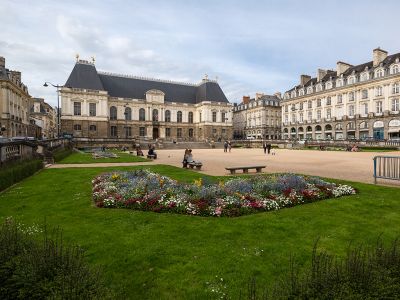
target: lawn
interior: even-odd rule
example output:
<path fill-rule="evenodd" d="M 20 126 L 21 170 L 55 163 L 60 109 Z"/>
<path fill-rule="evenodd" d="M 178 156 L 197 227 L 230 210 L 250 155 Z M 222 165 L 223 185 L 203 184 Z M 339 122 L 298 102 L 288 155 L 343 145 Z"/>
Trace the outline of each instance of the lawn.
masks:
<path fill-rule="evenodd" d="M 397 237 L 400 233 L 400 189 L 357 183 L 349 183 L 360 191 L 357 195 L 322 201 L 273 212 L 262 213 L 235 218 L 211 218 L 117 209 L 101 209 L 94 206 L 91 199 L 91 179 L 100 173 L 112 170 L 125 170 L 134 168 L 116 167 L 112 168 L 46 169 L 27 179 L 0 195 L 0 217 L 13 216 L 25 224 L 42 223 L 45 219 L 49 226 L 60 226 L 64 231 L 64 236 L 68 243 L 76 243 L 87 249 L 87 257 L 90 264 L 102 266 L 109 286 L 117 293 L 118 298 L 137 299 L 190 299 L 217 298 L 218 294 L 211 291 L 216 288 L 227 293 L 233 298 L 237 298 L 241 289 L 246 291 L 248 280 L 251 276 L 257 276 L 259 282 L 270 282 L 288 269 L 290 255 L 294 255 L 298 263 L 303 263 L 310 258 L 314 241 L 320 237 L 319 246 L 331 253 L 344 254 L 350 242 L 373 244 L 381 233 L 385 240 Z M 168 166 L 156 165 L 147 168 L 181 181 L 192 181 L 204 175 L 192 171 Z"/>
<path fill-rule="evenodd" d="M 144 162 L 151 161 L 143 157 L 133 155 L 125 152 L 117 151 L 110 151 L 114 153 L 119 157 L 115 158 L 98 158 L 94 159 L 91 153 L 79 152 L 74 152 L 65 158 L 57 163 L 64 164 L 77 164 L 100 163 L 112 163 L 135 162 Z"/>

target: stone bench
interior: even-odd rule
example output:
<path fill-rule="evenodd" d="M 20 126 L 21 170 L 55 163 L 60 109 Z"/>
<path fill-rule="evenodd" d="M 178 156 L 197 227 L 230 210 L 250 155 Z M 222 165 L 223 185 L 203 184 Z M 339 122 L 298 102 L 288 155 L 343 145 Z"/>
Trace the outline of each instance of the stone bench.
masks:
<path fill-rule="evenodd" d="M 190 167 L 189 168 L 193 169 L 194 167 L 199 170 L 201 170 L 202 164 L 201 162 L 190 162 L 186 164 Z"/>
<path fill-rule="evenodd" d="M 148 153 L 147 158 L 150 159 L 156 159 L 156 155 L 151 154 L 149 155 Z"/>
<path fill-rule="evenodd" d="M 267 167 L 265 165 L 263 166 L 252 166 L 234 167 L 226 167 L 225 169 L 230 171 L 231 174 L 235 174 L 236 170 L 242 170 L 244 171 L 242 172 L 247 174 L 249 169 L 255 169 L 257 173 L 261 173 L 263 168 Z"/>

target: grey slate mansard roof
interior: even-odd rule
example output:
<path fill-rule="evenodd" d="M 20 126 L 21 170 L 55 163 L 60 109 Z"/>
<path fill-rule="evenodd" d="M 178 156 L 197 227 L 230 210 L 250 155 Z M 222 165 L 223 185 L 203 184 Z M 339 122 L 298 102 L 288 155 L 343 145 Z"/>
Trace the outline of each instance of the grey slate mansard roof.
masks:
<path fill-rule="evenodd" d="M 93 64 L 87 63 L 77 62 L 74 67 L 67 81 L 64 86 L 67 87 L 96 90 L 107 91 L 111 97 L 115 97 L 139 99 L 145 99 L 146 92 L 153 89 L 161 91 L 165 93 L 165 101 L 194 104 L 204 101 L 208 101 L 229 103 L 224 93 L 216 81 L 207 81 L 203 82 L 198 85 L 179 83 L 135 77 L 131 77 L 98 72 Z"/>
<path fill-rule="evenodd" d="M 358 74 L 364 71 L 366 67 L 368 67 L 368 71 L 374 70 L 375 69 L 381 67 L 379 64 L 379 66 L 374 68 L 373 66 L 373 62 L 369 60 L 369 62 L 354 66 L 352 66 L 343 73 L 343 75 L 346 79 L 347 76 L 354 74 L 352 73 Z M 382 61 L 382 67 L 386 68 L 395 62 L 396 58 L 400 58 L 400 53 L 397 53 L 392 55 L 388 56 Z M 328 70 L 328 73 L 322 78 L 321 82 L 325 82 L 330 80 L 331 77 L 333 81 L 334 80 L 338 78 L 337 73 L 336 71 Z M 312 84 L 314 85 L 318 83 L 317 78 L 313 78 L 311 79 L 305 83 L 304 87 L 306 88 Z M 285 93 L 293 91 L 295 89 L 299 89 L 303 87 L 302 85 L 297 85 L 291 89 L 285 92 Z"/>

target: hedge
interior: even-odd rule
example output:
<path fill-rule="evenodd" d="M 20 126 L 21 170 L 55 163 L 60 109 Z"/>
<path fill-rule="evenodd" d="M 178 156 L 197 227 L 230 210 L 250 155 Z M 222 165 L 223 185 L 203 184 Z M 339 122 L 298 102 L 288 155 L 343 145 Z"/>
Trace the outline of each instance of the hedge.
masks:
<path fill-rule="evenodd" d="M 53 155 L 55 163 L 56 162 L 58 162 L 70 155 L 73 152 L 72 149 L 68 148 L 65 148 L 54 152 Z"/>
<path fill-rule="evenodd" d="M 23 161 L 9 165 L 3 166 L 0 170 L 0 191 L 1 191 L 18 182 L 32 175 L 39 170 L 43 168 L 43 164 L 42 160 L 38 159 Z"/>

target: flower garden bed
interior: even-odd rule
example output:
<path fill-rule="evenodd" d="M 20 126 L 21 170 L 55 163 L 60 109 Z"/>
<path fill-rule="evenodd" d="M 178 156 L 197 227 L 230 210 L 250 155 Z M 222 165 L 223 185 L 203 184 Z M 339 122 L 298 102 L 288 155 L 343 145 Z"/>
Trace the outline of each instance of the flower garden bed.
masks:
<path fill-rule="evenodd" d="M 148 211 L 161 212 L 170 212 L 184 214 L 207 216 L 237 216 L 264 211 L 277 210 L 283 208 L 356 193 L 354 189 L 347 185 L 338 185 L 313 177 L 288 174 L 272 176 L 261 176 L 229 179 L 218 183 L 204 183 L 201 178 L 193 183 L 182 183 L 161 175 L 145 170 L 137 170 L 128 172 L 116 172 L 103 174 L 93 179 L 93 198 L 96 206 L 108 208 L 125 208 Z"/>

